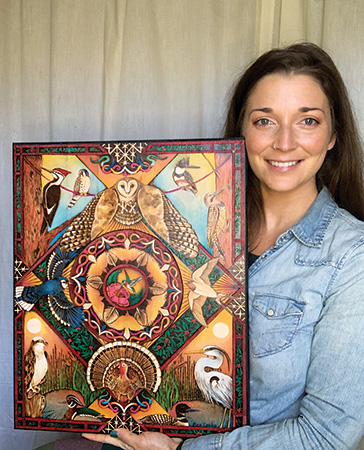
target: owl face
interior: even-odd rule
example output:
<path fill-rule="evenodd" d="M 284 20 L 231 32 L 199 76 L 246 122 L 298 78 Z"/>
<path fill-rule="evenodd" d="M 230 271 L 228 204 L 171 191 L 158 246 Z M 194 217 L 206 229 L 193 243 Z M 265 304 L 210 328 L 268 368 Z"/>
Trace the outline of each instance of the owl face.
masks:
<path fill-rule="evenodd" d="M 118 192 L 122 199 L 130 199 L 134 197 L 136 195 L 139 185 L 138 181 L 129 177 L 118 182 L 117 187 Z"/>

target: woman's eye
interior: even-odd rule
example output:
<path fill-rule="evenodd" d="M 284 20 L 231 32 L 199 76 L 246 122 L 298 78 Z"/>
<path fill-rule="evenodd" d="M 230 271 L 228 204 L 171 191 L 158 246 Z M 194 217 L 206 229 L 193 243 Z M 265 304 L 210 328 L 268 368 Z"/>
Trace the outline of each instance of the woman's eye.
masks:
<path fill-rule="evenodd" d="M 318 124 L 318 121 L 316 119 L 312 118 L 306 118 L 301 122 L 305 125 L 310 126 Z"/>
<path fill-rule="evenodd" d="M 266 126 L 270 124 L 270 120 L 266 118 L 261 118 L 263 119 L 259 119 L 254 122 L 254 124 L 258 125 L 259 126 Z"/>

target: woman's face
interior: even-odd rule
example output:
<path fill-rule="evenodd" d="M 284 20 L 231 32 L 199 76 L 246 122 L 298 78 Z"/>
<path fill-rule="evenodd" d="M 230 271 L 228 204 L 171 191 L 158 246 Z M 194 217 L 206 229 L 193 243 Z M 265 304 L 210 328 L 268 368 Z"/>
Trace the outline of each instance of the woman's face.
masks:
<path fill-rule="evenodd" d="M 289 75 L 277 73 L 265 76 L 256 85 L 248 98 L 242 131 L 246 141 L 247 155 L 251 168 L 260 181 L 263 193 L 286 193 L 299 192 L 304 195 L 317 194 L 316 181 L 316 175 L 324 161 L 327 151 L 333 148 L 336 139 L 332 129 L 329 103 L 327 98 L 320 86 L 313 78 L 307 75 Z"/>

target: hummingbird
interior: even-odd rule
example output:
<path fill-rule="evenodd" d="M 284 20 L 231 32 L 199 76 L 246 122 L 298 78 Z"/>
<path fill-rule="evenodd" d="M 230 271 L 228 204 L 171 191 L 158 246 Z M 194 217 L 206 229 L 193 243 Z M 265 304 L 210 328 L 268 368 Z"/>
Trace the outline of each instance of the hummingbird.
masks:
<path fill-rule="evenodd" d="M 190 191 L 195 195 L 197 195 L 197 188 L 192 176 L 186 169 L 195 169 L 200 168 L 199 166 L 189 165 L 189 157 L 184 157 L 176 163 L 172 176 L 174 181 L 177 185 L 177 186 L 186 191 Z"/>

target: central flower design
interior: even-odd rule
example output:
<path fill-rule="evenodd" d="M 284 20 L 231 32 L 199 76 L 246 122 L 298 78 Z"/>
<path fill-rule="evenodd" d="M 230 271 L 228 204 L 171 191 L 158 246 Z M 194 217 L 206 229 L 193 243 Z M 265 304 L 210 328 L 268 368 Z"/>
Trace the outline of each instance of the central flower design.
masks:
<path fill-rule="evenodd" d="M 96 258 L 96 262 L 89 269 L 86 285 L 89 299 L 92 303 L 94 311 L 103 322 L 117 330 L 127 329 L 136 330 L 150 326 L 163 306 L 167 298 L 168 283 L 166 274 L 162 271 L 156 260 L 149 254 L 142 250 L 135 248 L 128 248 L 116 247 L 101 254 Z"/>
<path fill-rule="evenodd" d="M 118 267 L 109 274 L 105 279 L 106 285 L 104 288 L 105 297 L 115 306 L 119 308 L 124 308 L 137 305 L 147 292 L 147 281 L 144 274 L 135 267 L 126 265 Z"/>
<path fill-rule="evenodd" d="M 72 280 L 71 291 L 76 298 L 84 298 L 90 312 L 88 321 L 90 329 L 96 332 L 105 339 L 135 339 L 139 341 L 152 338 L 162 333 L 165 328 L 169 327 L 179 310 L 182 300 L 182 281 L 177 263 L 170 251 L 156 238 L 140 231 L 130 230 L 119 230 L 99 237 L 89 244 L 80 255 L 73 266 L 71 276 Z"/>

